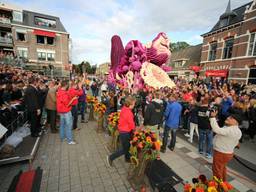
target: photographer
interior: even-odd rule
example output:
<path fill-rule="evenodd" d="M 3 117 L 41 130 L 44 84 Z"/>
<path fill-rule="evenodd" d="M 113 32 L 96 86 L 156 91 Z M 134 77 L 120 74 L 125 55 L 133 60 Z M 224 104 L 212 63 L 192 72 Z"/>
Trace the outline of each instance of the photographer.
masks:
<path fill-rule="evenodd" d="M 226 182 L 226 165 L 233 157 L 234 149 L 238 144 L 242 134 L 241 130 L 239 129 L 239 125 L 242 121 L 241 114 L 239 113 L 230 114 L 226 120 L 225 121 L 225 126 L 221 129 L 218 124 L 216 119 L 217 111 L 213 111 L 210 115 L 210 122 L 212 129 L 216 134 L 214 137 L 213 142 L 213 147 L 214 151 L 213 156 L 213 163 L 212 167 L 213 175 L 220 179 L 221 179 Z"/>

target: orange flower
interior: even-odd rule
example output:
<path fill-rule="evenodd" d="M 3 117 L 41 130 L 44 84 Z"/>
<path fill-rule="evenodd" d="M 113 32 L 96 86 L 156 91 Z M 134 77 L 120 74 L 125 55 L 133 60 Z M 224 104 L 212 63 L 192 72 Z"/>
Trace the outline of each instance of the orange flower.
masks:
<path fill-rule="evenodd" d="M 228 189 L 228 190 L 232 190 L 233 188 L 233 186 L 229 183 L 225 181 L 226 182 L 222 182 L 225 184 Z"/>
<path fill-rule="evenodd" d="M 204 188 L 196 188 L 196 192 L 204 192 Z"/>
<path fill-rule="evenodd" d="M 157 141 L 154 143 L 156 150 L 160 150 L 161 145 L 159 141 Z"/>
<path fill-rule="evenodd" d="M 184 192 L 189 192 L 192 187 L 190 184 L 186 183 L 184 186 Z"/>
<path fill-rule="evenodd" d="M 149 137 L 146 137 L 146 141 L 149 143 L 153 142 L 151 141 L 151 137 L 147 136 Z"/>
<path fill-rule="evenodd" d="M 135 141 L 138 141 L 138 139 L 139 138 L 135 137 L 134 136 L 133 141 L 137 142 Z"/>

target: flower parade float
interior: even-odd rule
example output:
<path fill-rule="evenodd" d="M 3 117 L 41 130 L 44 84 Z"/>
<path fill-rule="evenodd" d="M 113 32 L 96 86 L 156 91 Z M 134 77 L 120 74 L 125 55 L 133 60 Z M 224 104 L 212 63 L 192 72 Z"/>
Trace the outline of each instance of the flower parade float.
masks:
<path fill-rule="evenodd" d="M 86 97 L 86 101 L 89 105 L 89 116 L 88 120 L 90 121 L 94 121 L 95 120 L 94 115 L 94 106 L 93 105 L 97 102 L 98 102 L 97 98 L 90 95 L 87 95 Z"/>
<path fill-rule="evenodd" d="M 108 129 L 111 137 L 111 141 L 109 147 L 112 152 L 116 151 L 118 147 L 118 142 L 119 132 L 117 128 L 118 124 L 119 116 L 120 116 L 120 112 L 115 112 L 111 113 L 108 117 Z"/>
<path fill-rule="evenodd" d="M 208 181 L 205 175 L 201 175 L 197 178 L 193 178 L 192 180 L 192 184 L 186 183 L 184 186 L 184 192 L 237 192 L 232 185 L 227 182 L 224 182 L 216 177 L 213 177 L 213 179 Z"/>
<path fill-rule="evenodd" d="M 172 81 L 168 76 L 166 72 L 170 71 L 172 69 L 166 65 L 169 61 L 171 54 L 169 47 L 169 39 L 165 33 L 161 32 L 156 36 L 154 40 L 146 45 L 143 45 L 140 41 L 136 40 L 129 41 L 125 47 L 123 46 L 122 41 L 120 37 L 116 35 L 113 36 L 111 40 L 111 66 L 109 71 L 108 80 L 108 84 L 111 86 L 117 86 L 122 89 L 127 88 L 131 93 L 137 90 L 139 90 L 147 86 L 147 85 L 155 88 L 168 87 L 172 88 L 176 85 Z"/>
<path fill-rule="evenodd" d="M 97 102 L 96 101 L 93 105 L 94 109 L 94 111 L 97 115 L 98 119 L 97 117 L 97 132 L 101 132 L 104 131 L 103 124 L 103 116 L 106 111 L 106 107 L 103 103 Z"/>
<path fill-rule="evenodd" d="M 130 170 L 128 174 L 128 178 L 134 188 L 139 188 L 145 184 L 145 170 L 148 164 L 152 161 L 156 159 L 160 158 L 159 153 L 161 145 L 161 142 L 157 139 L 157 135 L 149 130 L 149 129 L 140 128 L 133 132 L 132 138 L 130 142 L 131 165 Z"/>

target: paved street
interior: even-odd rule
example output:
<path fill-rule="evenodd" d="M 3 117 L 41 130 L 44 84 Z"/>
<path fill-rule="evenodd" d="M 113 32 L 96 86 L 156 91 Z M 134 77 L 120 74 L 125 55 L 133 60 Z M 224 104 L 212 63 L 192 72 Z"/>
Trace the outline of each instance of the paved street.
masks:
<path fill-rule="evenodd" d="M 49 133 L 43 136 L 35 159 L 33 162 L 33 169 L 40 165 L 43 170 L 43 176 L 41 186 L 41 191 L 44 192 L 77 192 L 81 191 L 85 192 L 89 191 L 93 191 L 97 192 L 106 191 L 112 192 L 116 191 L 120 192 L 124 191 L 126 192 L 132 189 L 127 179 L 128 164 L 124 162 L 124 158 L 120 158 L 114 162 L 114 167 L 111 168 L 106 165 L 106 155 L 109 153 L 106 147 L 109 137 L 102 133 L 96 133 L 96 122 L 90 122 L 87 124 L 79 124 L 81 130 L 75 132 L 75 138 L 79 145 L 68 145 L 64 142 L 60 142 L 58 134 L 53 134 Z M 174 152 L 167 150 L 166 154 L 161 154 L 161 158 L 180 176 L 186 181 L 191 181 L 191 178 L 197 176 L 201 173 L 211 176 L 211 170 L 209 162 L 205 159 L 197 154 L 197 150 L 194 146 L 179 138 Z M 0 191 L 7 191 L 9 185 L 14 175 L 16 175 L 20 169 L 27 170 L 29 165 L 26 163 L 21 163 L 0 167 Z M 229 180 L 239 191 L 246 192 L 256 191 L 256 185 L 251 182 L 243 180 L 238 176 L 229 174 Z M 177 185 L 176 187 L 178 191 L 182 191 L 182 185 Z"/>

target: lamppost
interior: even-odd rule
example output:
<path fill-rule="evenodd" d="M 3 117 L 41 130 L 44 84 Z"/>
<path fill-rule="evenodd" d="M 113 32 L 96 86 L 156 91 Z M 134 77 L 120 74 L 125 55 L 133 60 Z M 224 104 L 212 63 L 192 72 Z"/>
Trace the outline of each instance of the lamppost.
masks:
<path fill-rule="evenodd" d="M 54 66 L 51 64 L 49 64 L 49 68 L 51 73 L 51 79 L 53 79 Z"/>

